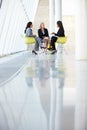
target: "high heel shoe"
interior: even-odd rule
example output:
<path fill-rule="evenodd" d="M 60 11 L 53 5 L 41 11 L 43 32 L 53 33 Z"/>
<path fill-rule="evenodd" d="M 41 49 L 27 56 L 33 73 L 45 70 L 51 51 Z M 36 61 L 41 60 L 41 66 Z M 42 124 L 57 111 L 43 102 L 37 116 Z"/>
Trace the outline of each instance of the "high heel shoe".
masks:
<path fill-rule="evenodd" d="M 46 47 L 41 47 L 43 46 L 39 47 L 42 49 L 46 49 Z"/>
<path fill-rule="evenodd" d="M 33 50 L 32 49 L 32 53 L 36 55 L 39 55 Z"/>
<path fill-rule="evenodd" d="M 57 53 L 57 50 L 52 50 L 54 51 L 50 54 L 54 54 Z"/>

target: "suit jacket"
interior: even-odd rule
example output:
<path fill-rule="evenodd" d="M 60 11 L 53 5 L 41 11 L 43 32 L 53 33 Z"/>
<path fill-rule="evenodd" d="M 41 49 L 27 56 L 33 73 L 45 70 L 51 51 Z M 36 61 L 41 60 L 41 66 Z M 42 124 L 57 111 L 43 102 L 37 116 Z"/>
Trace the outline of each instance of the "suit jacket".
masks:
<path fill-rule="evenodd" d="M 45 27 L 44 32 L 44 34 L 40 28 L 38 31 L 38 36 L 42 39 L 45 37 L 49 37 L 49 34 L 47 29 Z"/>
<path fill-rule="evenodd" d="M 61 37 L 65 36 L 64 31 L 65 30 L 59 29 L 57 33 L 55 35 L 59 37 Z"/>

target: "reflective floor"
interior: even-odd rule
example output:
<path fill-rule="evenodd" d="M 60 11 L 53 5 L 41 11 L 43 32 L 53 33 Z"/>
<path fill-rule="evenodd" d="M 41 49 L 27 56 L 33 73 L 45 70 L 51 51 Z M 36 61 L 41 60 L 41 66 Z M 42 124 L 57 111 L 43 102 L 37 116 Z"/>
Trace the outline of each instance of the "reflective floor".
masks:
<path fill-rule="evenodd" d="M 87 61 L 76 61 L 74 60 L 74 56 L 68 53 L 68 54 L 51 55 L 47 55 L 43 54 L 36 56 L 30 56 L 28 60 L 28 62 L 20 73 L 13 79 L 9 82 L 3 86 L 0 87 L 0 130 L 87 130 Z"/>
<path fill-rule="evenodd" d="M 23 67 L 25 63 L 26 63 L 29 56 L 28 52 L 26 50 L 25 52 L 17 53 L 19 54 L 9 55 L 5 57 L 1 58 L 0 59 L 0 86 L 6 83 L 16 75 L 17 75 L 17 72 L 18 74 Z"/>

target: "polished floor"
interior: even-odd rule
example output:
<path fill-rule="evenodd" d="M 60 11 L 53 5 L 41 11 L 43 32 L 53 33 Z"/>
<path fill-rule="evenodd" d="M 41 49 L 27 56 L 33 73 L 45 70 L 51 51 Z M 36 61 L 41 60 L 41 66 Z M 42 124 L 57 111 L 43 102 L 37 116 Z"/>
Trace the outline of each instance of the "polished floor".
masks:
<path fill-rule="evenodd" d="M 0 58 L 0 86 L 6 83 L 11 79 L 13 79 L 11 78 L 17 75 L 17 73 L 19 73 L 27 61 L 27 60 L 29 56 L 28 52 L 26 51 L 22 52 L 21 52 L 17 54 L 12 55 L 8 55 L 7 57 Z"/>
<path fill-rule="evenodd" d="M 30 56 L 29 54 L 28 61 L 20 73 L 15 76 L 17 77 L 11 78 L 13 79 L 6 83 L 8 84 L 2 85 L 0 87 L 0 130 L 87 130 L 87 61 L 75 61 L 74 55 L 69 52 L 68 53 L 51 55 L 41 54 L 37 56 L 31 55 Z"/>

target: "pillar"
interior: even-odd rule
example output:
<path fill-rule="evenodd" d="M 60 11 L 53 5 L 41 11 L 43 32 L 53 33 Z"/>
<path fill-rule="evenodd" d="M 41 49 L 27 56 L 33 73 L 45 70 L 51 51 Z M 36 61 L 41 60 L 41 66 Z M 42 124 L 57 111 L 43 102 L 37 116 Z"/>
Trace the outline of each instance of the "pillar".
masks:
<path fill-rule="evenodd" d="M 49 130 L 55 130 L 55 120 L 56 106 L 56 85 L 55 81 L 53 77 L 50 77 L 50 81 L 51 93 L 50 106 L 50 115 L 49 126 Z M 50 67 L 50 74 L 53 75 L 53 71 Z"/>
<path fill-rule="evenodd" d="M 57 28 L 56 22 L 60 20 L 62 20 L 62 0 L 55 0 L 55 31 L 59 30 Z M 59 50 L 57 54 L 59 55 L 60 52 L 61 54 L 62 50 L 62 45 L 60 45 L 56 44 L 56 48 L 60 48 L 57 50 Z"/>
<path fill-rule="evenodd" d="M 87 68 L 86 70 L 87 66 L 87 63 L 83 61 L 81 61 L 77 63 L 76 66 L 76 98 L 75 113 L 75 130 L 87 130 L 87 84 L 86 86 L 87 80 Z"/>
<path fill-rule="evenodd" d="M 55 22 L 59 20 L 62 20 L 62 0 L 55 0 Z"/>
<path fill-rule="evenodd" d="M 76 50 L 76 59 L 79 60 L 87 60 L 87 13 L 86 15 L 87 9 L 87 0 L 77 0 L 76 3 L 76 48 L 75 46 Z"/>
<path fill-rule="evenodd" d="M 62 68 L 65 68 L 64 60 L 63 59 L 62 54 L 58 57 L 56 57 L 56 67 L 57 71 L 56 84 L 56 107 L 55 122 L 55 130 L 61 130 L 61 129 L 62 121 L 61 123 L 62 119 L 63 107 L 63 90 L 65 78 L 65 69 Z"/>
<path fill-rule="evenodd" d="M 49 24 L 50 32 L 54 32 L 55 28 L 55 25 L 54 27 L 55 23 L 55 1 L 53 0 L 49 0 Z"/>
<path fill-rule="evenodd" d="M 53 32 L 55 29 L 55 24 L 58 20 L 62 20 L 62 0 L 49 0 L 49 16 L 50 16 L 49 20 L 50 28 L 50 32 Z"/>

